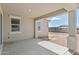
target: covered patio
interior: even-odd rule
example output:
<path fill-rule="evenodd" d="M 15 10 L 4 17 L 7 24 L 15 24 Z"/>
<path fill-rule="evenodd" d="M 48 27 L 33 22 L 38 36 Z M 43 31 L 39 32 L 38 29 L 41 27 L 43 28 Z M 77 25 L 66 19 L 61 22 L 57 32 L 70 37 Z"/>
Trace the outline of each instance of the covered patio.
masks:
<path fill-rule="evenodd" d="M 2 40 L 2 44 L 1 45 L 3 46 L 2 53 L 4 55 L 8 54 L 9 55 L 15 55 L 19 54 L 18 55 L 20 54 L 23 55 L 21 54 L 25 55 L 23 54 L 30 55 L 28 54 L 33 55 L 43 55 L 41 54 L 46 55 L 44 54 L 49 55 L 54 55 L 57 53 L 51 52 L 51 51 L 41 47 L 38 44 L 38 42 L 43 41 L 50 41 L 48 38 L 48 31 L 47 18 L 58 15 L 65 13 L 68 13 L 68 25 L 69 23 L 68 30 L 68 34 L 62 34 L 61 37 L 67 35 L 66 39 L 57 37 L 56 39 L 59 40 L 57 39 L 61 39 L 57 42 L 58 41 L 53 41 L 51 40 L 53 42 L 59 43 L 57 44 L 60 45 L 61 47 L 61 45 L 67 48 L 72 51 L 79 52 L 79 39 L 77 37 L 76 32 L 77 34 L 76 25 L 76 21 L 77 23 L 76 17 L 77 19 L 76 14 L 76 10 L 78 9 L 79 5 L 79 4 L 42 4 L 44 3 L 38 4 L 30 4 L 32 3 L 28 4 L 4 4 L 6 3 L 0 5 L 1 7 L 2 12 L 1 13 L 3 18 L 2 21 L 3 26 L 1 27 L 3 28 L 2 32 L 1 36 L 2 34 L 2 39 L 0 39 L 1 42 Z M 42 20 L 41 28 L 39 25 L 40 25 L 40 20 Z M 62 42 L 61 41 L 61 40 L 66 40 Z M 45 39 L 41 37 L 46 37 Z M 54 35 L 54 33 L 51 34 Z M 54 37 L 53 40 L 55 39 Z M 42 32 L 41 30 L 42 28 Z M 39 39 L 40 38 L 42 39 Z M 63 44 L 64 43 L 66 44 Z"/>

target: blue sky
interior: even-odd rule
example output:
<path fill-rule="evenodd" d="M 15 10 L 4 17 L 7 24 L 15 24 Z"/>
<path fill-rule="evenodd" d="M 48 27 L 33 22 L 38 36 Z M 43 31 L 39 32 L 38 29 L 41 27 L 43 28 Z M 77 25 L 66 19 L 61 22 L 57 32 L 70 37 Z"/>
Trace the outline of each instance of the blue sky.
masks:
<path fill-rule="evenodd" d="M 68 25 L 68 14 L 63 14 L 65 15 L 62 15 L 50 18 L 50 20 L 48 20 L 48 26 L 51 27 L 57 27 L 61 25 Z M 77 25 L 79 28 L 79 10 L 77 10 Z"/>

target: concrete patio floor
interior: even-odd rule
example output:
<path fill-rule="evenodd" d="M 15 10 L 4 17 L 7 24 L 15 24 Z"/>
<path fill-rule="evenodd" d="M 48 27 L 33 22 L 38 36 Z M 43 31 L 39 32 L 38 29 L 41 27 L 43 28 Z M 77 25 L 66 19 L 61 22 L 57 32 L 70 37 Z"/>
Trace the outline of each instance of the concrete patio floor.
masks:
<path fill-rule="evenodd" d="M 42 47 L 37 44 L 39 42 L 43 40 L 40 39 L 25 39 L 27 40 L 22 40 L 14 42 L 12 42 L 4 44 L 3 51 L 2 50 L 2 55 L 57 55 L 55 53 L 48 50 Z"/>
<path fill-rule="evenodd" d="M 61 33 L 53 32 L 49 32 L 49 36 L 48 34 L 49 38 L 47 38 L 43 39 L 45 38 L 37 39 L 30 39 L 20 40 L 18 41 L 5 43 L 3 48 L 2 55 L 56 55 L 56 53 L 50 51 L 38 45 L 37 43 L 44 40 L 46 40 L 50 39 L 48 40 L 51 41 L 54 43 L 67 47 L 67 40 L 68 34 L 66 33 Z M 77 38 L 79 39 L 79 34 L 77 34 Z"/>

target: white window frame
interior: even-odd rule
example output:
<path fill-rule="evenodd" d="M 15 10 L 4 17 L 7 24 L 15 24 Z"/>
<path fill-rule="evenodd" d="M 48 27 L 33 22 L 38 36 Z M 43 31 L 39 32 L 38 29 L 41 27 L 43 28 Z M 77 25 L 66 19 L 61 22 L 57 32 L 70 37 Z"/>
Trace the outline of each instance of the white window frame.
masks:
<path fill-rule="evenodd" d="M 21 17 L 17 16 L 10 16 L 10 34 L 14 34 L 21 33 Z M 20 25 L 19 23 L 20 27 L 20 31 L 13 32 L 11 31 L 12 29 L 11 24 L 12 26 L 11 22 L 11 18 L 19 19 L 20 21 Z"/>

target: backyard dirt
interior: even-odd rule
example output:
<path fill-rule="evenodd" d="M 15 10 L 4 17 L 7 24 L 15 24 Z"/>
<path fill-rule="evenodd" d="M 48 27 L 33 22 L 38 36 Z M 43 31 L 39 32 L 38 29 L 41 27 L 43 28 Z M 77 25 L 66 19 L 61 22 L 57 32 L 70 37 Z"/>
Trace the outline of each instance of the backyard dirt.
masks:
<path fill-rule="evenodd" d="M 67 41 L 68 33 L 63 33 L 53 32 L 49 32 L 48 36 L 49 40 L 53 42 L 54 43 L 67 47 Z M 79 39 L 79 34 L 77 34 L 77 39 Z"/>

